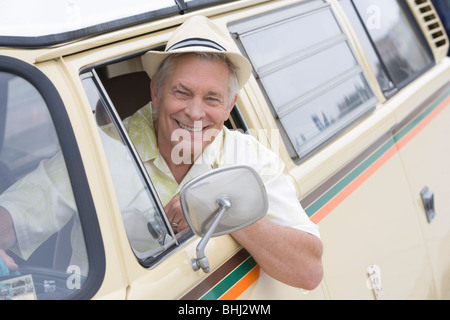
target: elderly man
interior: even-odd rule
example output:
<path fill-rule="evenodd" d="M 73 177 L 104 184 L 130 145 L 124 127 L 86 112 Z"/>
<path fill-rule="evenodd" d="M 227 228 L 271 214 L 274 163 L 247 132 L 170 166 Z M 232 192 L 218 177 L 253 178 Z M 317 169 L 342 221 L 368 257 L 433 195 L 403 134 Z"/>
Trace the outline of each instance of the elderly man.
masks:
<path fill-rule="evenodd" d="M 250 63 L 238 52 L 234 51 L 231 37 L 208 19 L 201 17 L 193 17 L 178 29 L 171 38 L 164 52 L 150 51 L 143 58 L 144 67 L 152 79 L 151 86 L 153 101 L 153 108 L 158 111 L 158 118 L 153 122 L 159 152 L 172 176 L 167 178 L 182 185 L 197 164 L 207 156 L 212 167 L 234 163 L 245 163 L 253 166 L 261 176 L 265 184 L 269 199 L 269 211 L 266 217 L 248 227 L 233 233 L 233 237 L 248 250 L 265 272 L 277 279 L 291 285 L 308 289 L 316 288 L 322 277 L 322 266 L 321 262 L 322 246 L 316 226 L 312 224 L 299 204 L 293 183 L 283 174 L 284 166 L 280 159 L 249 136 L 241 133 L 228 130 L 223 126 L 236 102 L 238 91 L 246 82 L 251 72 Z M 179 230 L 187 226 L 180 208 L 179 197 L 175 196 L 165 206 L 168 217 Z M 242 159 L 248 148 L 256 150 L 251 154 L 260 155 L 257 159 Z M 183 161 L 179 160 L 180 154 L 173 150 L 191 151 L 182 155 Z M 189 145 L 180 147 L 183 143 Z"/>
<path fill-rule="evenodd" d="M 266 273 L 285 283 L 306 289 L 314 289 L 322 280 L 322 246 L 317 226 L 311 222 L 299 204 L 293 183 L 284 173 L 284 164 L 275 154 L 260 144 L 252 136 L 226 129 L 224 125 L 237 99 L 238 92 L 250 77 L 251 67 L 247 59 L 234 49 L 231 37 L 208 19 L 198 16 L 188 20 L 174 32 L 164 51 L 149 51 L 141 60 L 151 79 L 152 102 L 124 120 L 124 124 L 152 180 L 175 232 L 187 227 L 181 208 L 178 193 L 181 187 L 195 176 L 218 167 L 233 164 L 250 164 L 260 175 L 268 192 L 269 208 L 266 217 L 251 225 L 231 234 L 241 245 L 246 248 Z M 17 241 L 14 230 L 15 220 L 3 207 L 0 200 L 0 248 L 5 249 L 11 246 Z M 13 261 L 0 249 L 0 256 L 11 270 L 18 268 Z"/>

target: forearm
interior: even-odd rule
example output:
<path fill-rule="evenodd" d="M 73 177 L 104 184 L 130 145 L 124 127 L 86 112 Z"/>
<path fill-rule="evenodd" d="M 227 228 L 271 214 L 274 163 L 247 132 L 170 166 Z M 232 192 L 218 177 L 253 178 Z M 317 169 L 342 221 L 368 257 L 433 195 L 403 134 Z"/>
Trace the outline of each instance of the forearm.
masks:
<path fill-rule="evenodd" d="M 276 279 L 290 285 L 310 290 L 314 288 L 320 283 L 323 273 L 321 258 L 322 254 L 322 245 L 321 241 L 318 237 L 296 229 L 277 225 L 265 219 L 263 219 L 248 227 L 233 233 L 232 235 L 252 256 L 264 271 Z"/>
<path fill-rule="evenodd" d="M 13 222 L 12 218 L 8 211 L 6 210 L 2 207 L 0 207 L 0 248 L 5 249 L 5 250 L 11 247 L 16 241 L 16 237 L 14 229 Z"/>

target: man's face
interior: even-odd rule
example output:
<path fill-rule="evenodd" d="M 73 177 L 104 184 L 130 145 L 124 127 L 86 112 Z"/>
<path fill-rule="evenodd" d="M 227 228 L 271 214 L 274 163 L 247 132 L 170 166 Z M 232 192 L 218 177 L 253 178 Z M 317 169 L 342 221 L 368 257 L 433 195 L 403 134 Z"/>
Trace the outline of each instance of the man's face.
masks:
<path fill-rule="evenodd" d="M 158 146 L 162 155 L 164 151 L 169 152 L 176 156 L 183 152 L 182 158 L 193 161 L 207 145 L 211 143 L 222 128 L 224 121 L 228 118 L 235 101 L 228 106 L 228 88 L 230 72 L 226 63 L 222 61 L 213 61 L 202 59 L 194 55 L 184 55 L 175 59 L 172 72 L 166 79 L 163 85 L 161 97 L 157 98 L 156 88 L 152 87 L 153 106 L 159 110 L 157 125 Z M 172 162 L 180 162 L 172 156 Z"/>

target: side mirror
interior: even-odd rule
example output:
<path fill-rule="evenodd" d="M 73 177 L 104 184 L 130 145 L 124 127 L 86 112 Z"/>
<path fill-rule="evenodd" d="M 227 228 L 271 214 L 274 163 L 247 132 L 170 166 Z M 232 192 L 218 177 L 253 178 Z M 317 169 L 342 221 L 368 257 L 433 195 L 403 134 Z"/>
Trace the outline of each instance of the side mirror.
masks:
<path fill-rule="evenodd" d="M 192 259 L 192 267 L 196 271 L 201 267 L 204 272 L 209 272 L 209 263 L 204 251 L 207 243 L 211 237 L 232 233 L 253 223 L 260 219 L 266 214 L 268 207 L 267 195 L 263 182 L 255 170 L 248 166 L 234 165 L 217 169 L 202 175 L 188 182 L 182 189 L 180 193 L 180 202 L 186 220 L 193 232 L 202 238 L 197 247 L 197 259 Z"/>

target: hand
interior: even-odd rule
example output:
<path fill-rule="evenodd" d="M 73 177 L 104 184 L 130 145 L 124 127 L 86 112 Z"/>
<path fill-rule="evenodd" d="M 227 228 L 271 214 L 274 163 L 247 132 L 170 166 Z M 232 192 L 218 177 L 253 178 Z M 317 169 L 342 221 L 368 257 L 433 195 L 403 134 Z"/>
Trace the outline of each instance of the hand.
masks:
<path fill-rule="evenodd" d="M 11 272 L 12 271 L 16 271 L 18 268 L 18 266 L 12 258 L 8 255 L 6 253 L 3 249 L 0 249 L 0 257 L 4 262 Z"/>
<path fill-rule="evenodd" d="M 185 219 L 182 211 L 180 202 L 179 197 L 179 195 L 177 195 L 169 201 L 169 202 L 164 208 L 169 221 L 174 232 L 177 233 L 182 230 L 189 226 L 188 225 Z"/>
<path fill-rule="evenodd" d="M 0 206 L 0 248 L 2 248 L 5 250 L 9 249 L 11 246 L 15 244 L 16 240 L 15 230 L 14 229 L 12 216 L 10 214 L 7 210 Z"/>

